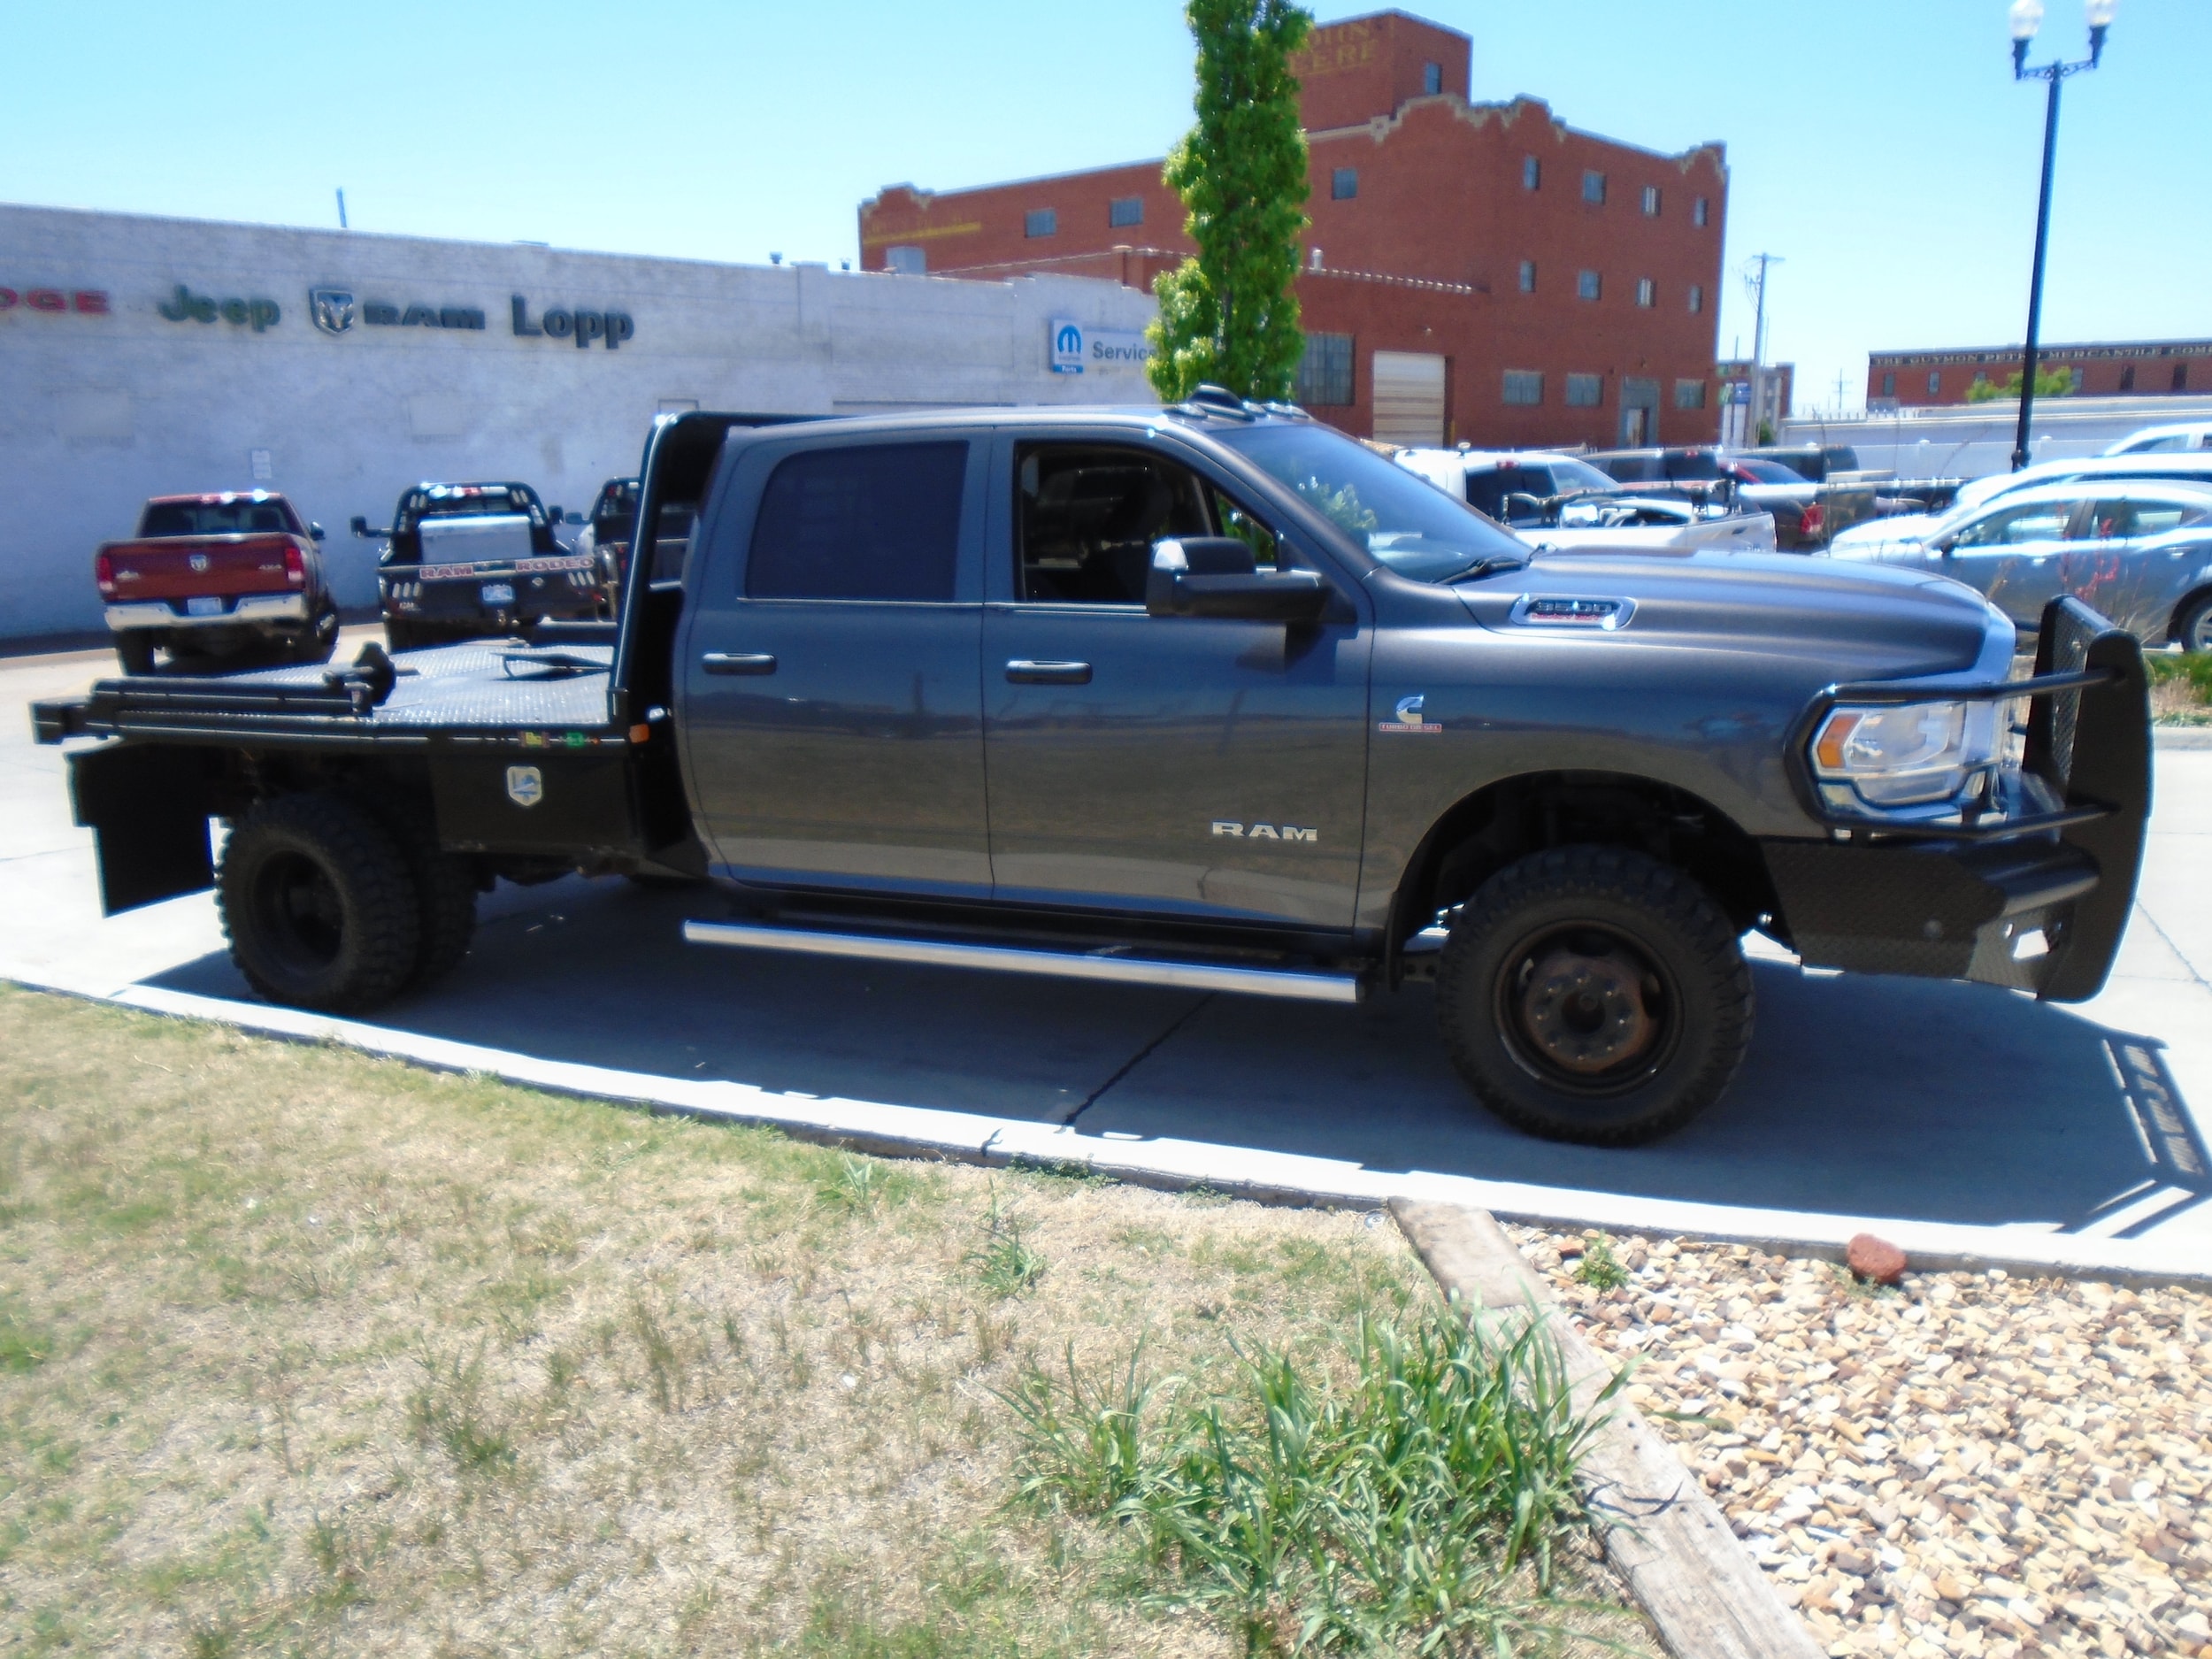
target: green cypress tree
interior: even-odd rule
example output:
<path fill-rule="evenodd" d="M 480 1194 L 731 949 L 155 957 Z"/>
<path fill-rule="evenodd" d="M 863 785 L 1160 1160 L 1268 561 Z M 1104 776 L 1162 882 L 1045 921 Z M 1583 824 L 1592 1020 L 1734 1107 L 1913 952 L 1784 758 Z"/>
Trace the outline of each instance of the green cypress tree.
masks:
<path fill-rule="evenodd" d="M 1289 0 L 1187 0 L 1186 17 L 1197 45 L 1195 125 L 1170 155 L 1163 175 L 1187 208 L 1187 229 L 1199 251 L 1154 283 L 1160 314 L 1147 332 L 1155 349 L 1148 368 L 1153 387 L 1164 402 L 1181 401 L 1202 382 L 1214 382 L 1244 396 L 1265 400 L 1288 396 L 1304 347 L 1294 285 L 1308 188 L 1308 150 L 1299 124 L 1298 84 L 1287 61 L 1309 36 L 1312 15 Z"/>

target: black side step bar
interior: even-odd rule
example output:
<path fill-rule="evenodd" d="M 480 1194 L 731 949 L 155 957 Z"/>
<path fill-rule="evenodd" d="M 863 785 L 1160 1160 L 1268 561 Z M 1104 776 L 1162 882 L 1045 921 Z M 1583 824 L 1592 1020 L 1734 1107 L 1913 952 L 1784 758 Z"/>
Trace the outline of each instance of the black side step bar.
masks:
<path fill-rule="evenodd" d="M 838 933 L 748 923 L 688 920 L 683 927 L 687 941 L 811 955 L 1006 972 L 1087 980 L 1258 995 L 1310 1002 L 1355 1004 L 1363 1000 L 1365 987 L 1361 976 L 1347 972 L 1263 968 L 1202 962 L 960 942 L 955 941 Z"/>

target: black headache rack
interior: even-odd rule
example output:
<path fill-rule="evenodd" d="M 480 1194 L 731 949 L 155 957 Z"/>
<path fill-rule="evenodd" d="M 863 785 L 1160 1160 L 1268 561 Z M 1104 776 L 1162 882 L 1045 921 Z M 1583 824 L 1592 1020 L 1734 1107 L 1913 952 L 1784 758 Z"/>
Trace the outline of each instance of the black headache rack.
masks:
<path fill-rule="evenodd" d="M 2147 680 L 2139 641 L 2078 600 L 2062 596 L 2045 607 L 2032 678 L 1974 686 L 1893 681 L 1831 687 L 1816 700 L 1791 737 L 1792 771 L 1811 815 L 1837 834 L 1832 843 L 1768 841 L 1763 848 L 1800 953 L 1813 965 L 1970 979 L 2033 991 L 2047 1001 L 2081 1001 L 2101 989 L 2131 909 L 2151 804 L 2151 751 Z M 1875 822 L 1828 809 L 1809 768 L 1809 741 L 1838 704 L 2028 701 L 2029 703 L 2022 765 L 2026 785 L 1996 809 L 1916 824 Z M 2024 954 L 2021 942 L 2040 933 L 2043 954 Z"/>

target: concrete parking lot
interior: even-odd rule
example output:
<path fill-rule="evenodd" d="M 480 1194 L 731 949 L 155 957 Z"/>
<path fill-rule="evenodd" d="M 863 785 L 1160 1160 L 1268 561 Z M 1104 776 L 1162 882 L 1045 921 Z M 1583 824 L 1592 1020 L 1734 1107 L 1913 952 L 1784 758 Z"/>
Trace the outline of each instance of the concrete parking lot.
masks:
<path fill-rule="evenodd" d="M 1517 1216 L 1824 1244 L 1868 1224 L 1925 1253 L 2170 1273 L 2212 1273 L 2212 1195 L 2203 1113 L 2212 1107 L 2212 887 L 2200 871 L 2212 842 L 2212 748 L 2159 747 L 2153 831 L 2139 905 L 2112 984 L 2092 1003 L 2063 1009 L 1987 987 L 1807 972 L 1770 946 L 1757 953 L 1758 1030 L 1746 1070 L 1718 1107 L 1663 1144 L 1628 1151 L 1557 1146 L 1519 1136 L 1473 1107 L 1442 1056 L 1425 987 L 1346 1009 L 687 947 L 679 923 L 711 909 L 711 896 L 577 879 L 489 895 L 475 950 L 448 984 L 340 1033 L 372 1046 L 613 1094 L 776 1118 L 819 1132 L 866 1120 L 893 1141 L 1090 1158 L 1129 1171 L 1348 1198 L 1438 1189 Z M 107 672 L 104 655 L 0 660 L 0 977 L 289 1030 L 316 1024 L 255 1005 L 227 958 L 211 898 L 197 895 L 108 920 L 99 918 L 90 834 L 71 825 L 61 751 L 32 745 L 25 705 Z"/>

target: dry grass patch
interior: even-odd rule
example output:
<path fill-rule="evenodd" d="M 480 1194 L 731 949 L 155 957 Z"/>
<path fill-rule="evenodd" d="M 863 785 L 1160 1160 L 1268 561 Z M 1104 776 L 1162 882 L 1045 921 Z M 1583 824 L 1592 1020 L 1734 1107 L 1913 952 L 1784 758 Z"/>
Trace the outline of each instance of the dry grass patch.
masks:
<path fill-rule="evenodd" d="M 865 1160 L 757 1130 L 697 1125 L 0 987 L 0 1617 L 21 1651 L 882 1655 L 1232 1652 L 1240 1645 L 1225 1621 L 1168 1609 L 1131 1527 L 1018 1498 L 1018 1420 L 1006 1402 L 1040 1367 L 1104 1363 L 1143 1334 L 1152 1361 L 1200 1394 L 1233 1388 L 1241 1363 L 1232 1342 L 1297 1356 L 1323 1380 L 1350 1363 L 1340 1339 L 1366 1314 L 1418 1324 L 1434 1294 L 1394 1228 L 1373 1218 L 1163 1195 L 1092 1180 Z M 1565 1588 L 1606 1592 L 1577 1555 Z"/>

